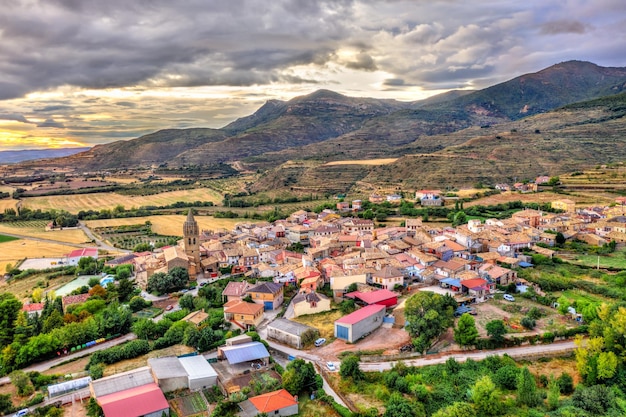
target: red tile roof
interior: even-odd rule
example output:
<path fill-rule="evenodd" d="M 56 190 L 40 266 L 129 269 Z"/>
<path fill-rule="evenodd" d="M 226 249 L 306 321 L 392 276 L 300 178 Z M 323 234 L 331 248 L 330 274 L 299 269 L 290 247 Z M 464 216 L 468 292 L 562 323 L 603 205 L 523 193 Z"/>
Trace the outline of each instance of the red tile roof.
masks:
<path fill-rule="evenodd" d="M 465 280 L 461 281 L 461 285 L 467 288 L 471 289 L 483 287 L 487 282 L 486 280 L 479 278 L 475 278 L 477 279 L 473 279 Z"/>
<path fill-rule="evenodd" d="M 362 308 L 335 321 L 337 322 L 335 323 L 353 324 L 357 323 L 362 320 L 380 312 L 382 310 L 386 308 L 384 305 L 379 305 L 375 304 L 373 305 L 369 305 Z"/>
<path fill-rule="evenodd" d="M 357 291 L 345 294 L 346 297 L 353 298 L 357 298 L 361 300 L 367 304 L 373 304 L 393 298 L 397 298 L 397 294 L 387 289 L 381 289 L 376 291 L 364 292 Z"/>
<path fill-rule="evenodd" d="M 99 397 L 97 401 L 102 408 L 106 417 L 133 417 L 142 416 L 162 410 L 169 409 L 169 405 L 162 392 L 156 383 L 148 384 Z"/>
<path fill-rule="evenodd" d="M 271 412 L 295 405 L 297 405 L 297 402 L 293 396 L 285 389 L 281 389 L 276 391 L 256 396 L 249 399 L 249 400 L 260 413 L 267 413 Z"/>
<path fill-rule="evenodd" d="M 264 309 L 263 305 L 254 303 L 250 303 L 243 301 L 236 300 L 232 300 L 224 305 L 224 312 L 227 313 L 238 314 L 251 315 L 255 315 Z"/>
<path fill-rule="evenodd" d="M 43 303 L 31 303 L 27 304 L 24 304 L 22 308 L 22 311 L 30 312 L 34 312 L 43 310 Z"/>

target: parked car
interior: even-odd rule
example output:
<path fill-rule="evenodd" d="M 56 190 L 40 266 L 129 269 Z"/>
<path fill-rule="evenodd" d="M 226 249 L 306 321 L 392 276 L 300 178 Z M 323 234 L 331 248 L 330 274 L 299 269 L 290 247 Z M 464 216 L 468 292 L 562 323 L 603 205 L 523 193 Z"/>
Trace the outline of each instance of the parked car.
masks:
<path fill-rule="evenodd" d="M 516 301 L 515 300 L 514 296 L 513 296 L 509 294 L 504 294 L 503 297 L 505 300 L 512 302 Z"/>
<path fill-rule="evenodd" d="M 169 304 L 171 305 L 167 305 L 165 309 L 167 311 L 169 311 L 173 309 L 173 305 Z"/>
<path fill-rule="evenodd" d="M 319 347 L 326 343 L 326 339 L 324 338 L 320 338 L 316 340 L 314 344 L 315 344 L 316 347 Z"/>
<path fill-rule="evenodd" d="M 333 372 L 336 371 L 336 367 L 334 363 L 332 362 L 327 362 L 326 365 L 329 371 Z"/>

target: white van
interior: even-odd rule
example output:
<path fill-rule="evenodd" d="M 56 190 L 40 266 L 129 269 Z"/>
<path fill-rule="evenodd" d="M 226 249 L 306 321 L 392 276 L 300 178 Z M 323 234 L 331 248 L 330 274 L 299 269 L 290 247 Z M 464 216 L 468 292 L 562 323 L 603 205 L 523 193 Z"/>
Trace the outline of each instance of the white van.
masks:
<path fill-rule="evenodd" d="M 13 416 L 16 417 L 22 417 L 28 415 L 29 413 L 30 412 L 28 408 L 20 410 Z"/>

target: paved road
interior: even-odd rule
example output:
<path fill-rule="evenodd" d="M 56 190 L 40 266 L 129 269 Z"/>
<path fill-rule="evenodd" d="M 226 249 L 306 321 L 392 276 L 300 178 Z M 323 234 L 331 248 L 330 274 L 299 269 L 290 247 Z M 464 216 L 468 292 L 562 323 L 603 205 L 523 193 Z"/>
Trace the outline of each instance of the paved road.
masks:
<path fill-rule="evenodd" d="M 322 367 L 326 366 L 324 361 L 318 356 L 314 354 L 296 349 L 276 343 L 267 339 L 267 324 L 276 317 L 279 311 L 275 310 L 274 311 L 266 312 L 266 317 L 258 327 L 257 332 L 261 338 L 267 341 L 271 349 L 282 353 L 287 356 L 291 356 L 303 359 L 314 364 L 314 366 Z M 348 407 L 343 400 L 328 383 L 324 377 L 324 373 L 318 372 L 322 378 L 323 382 L 323 389 L 327 394 L 332 396 L 337 403 L 345 407 Z"/>
<path fill-rule="evenodd" d="M 83 349 L 77 352 L 62 356 L 46 361 L 37 363 L 22 369 L 24 372 L 35 371 L 42 372 L 68 361 L 89 355 L 94 352 L 124 343 L 124 342 L 136 339 L 138 337 L 133 333 L 129 333 L 122 336 L 91 347 Z M 0 385 L 6 384 L 10 382 L 9 377 L 2 377 L 0 380 Z"/>
<path fill-rule="evenodd" d="M 575 341 L 565 341 L 546 345 L 534 345 L 503 349 L 479 351 L 472 351 L 465 353 L 455 353 L 425 356 L 420 358 L 403 360 L 402 362 L 409 366 L 414 366 L 418 367 L 437 364 L 445 363 L 449 358 L 453 358 L 459 362 L 463 362 L 470 358 L 474 360 L 481 360 L 487 357 L 496 355 L 501 356 L 506 354 L 514 358 L 538 355 L 546 353 L 551 354 L 559 353 L 568 354 L 576 349 Z M 364 371 L 382 371 L 391 369 L 399 361 L 390 361 L 388 362 L 360 362 L 360 368 Z"/>

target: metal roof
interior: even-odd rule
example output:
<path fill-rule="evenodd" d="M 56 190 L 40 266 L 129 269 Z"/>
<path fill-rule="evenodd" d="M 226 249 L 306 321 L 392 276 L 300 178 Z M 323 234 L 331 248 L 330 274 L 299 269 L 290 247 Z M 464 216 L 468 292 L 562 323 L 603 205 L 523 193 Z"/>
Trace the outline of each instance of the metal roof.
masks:
<path fill-rule="evenodd" d="M 121 391 L 155 382 L 154 380 L 149 367 L 148 366 L 117 374 L 107 377 L 91 381 L 90 384 L 97 399 L 98 397 Z"/>
<path fill-rule="evenodd" d="M 189 378 L 190 379 L 212 377 L 216 377 L 217 373 L 204 357 L 202 355 L 193 356 L 183 357 L 177 358 L 182 366 L 185 370 Z"/>
<path fill-rule="evenodd" d="M 169 409 L 169 405 L 163 393 L 156 383 L 149 384 L 106 395 L 98 398 L 98 403 L 102 408 L 106 417 L 132 417 L 141 416 Z"/>
<path fill-rule="evenodd" d="M 458 279 L 451 278 L 447 278 L 442 280 L 441 281 L 441 282 L 451 286 L 457 287 L 461 287 L 461 281 Z"/>
<path fill-rule="evenodd" d="M 230 364 L 235 364 L 270 357 L 269 353 L 264 345 L 259 342 L 252 342 L 248 343 L 224 347 L 220 348 Z"/>
<path fill-rule="evenodd" d="M 164 379 L 182 377 L 187 377 L 187 373 L 185 369 L 182 365 L 177 357 L 165 357 L 161 358 L 152 358 L 148 359 L 148 365 L 151 367 L 154 374 L 159 380 Z"/>
<path fill-rule="evenodd" d="M 348 324 L 354 324 L 369 317 L 379 313 L 380 311 L 385 309 L 384 305 L 373 304 L 364 307 L 335 321 L 335 323 Z"/>
<path fill-rule="evenodd" d="M 309 330 L 315 330 L 314 328 L 306 325 L 283 318 L 277 318 L 268 325 L 268 327 L 272 327 L 286 333 L 299 336 Z"/>

